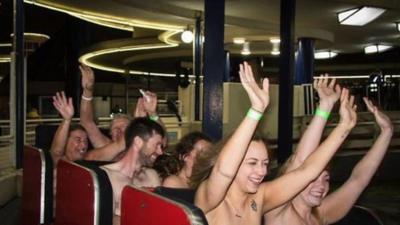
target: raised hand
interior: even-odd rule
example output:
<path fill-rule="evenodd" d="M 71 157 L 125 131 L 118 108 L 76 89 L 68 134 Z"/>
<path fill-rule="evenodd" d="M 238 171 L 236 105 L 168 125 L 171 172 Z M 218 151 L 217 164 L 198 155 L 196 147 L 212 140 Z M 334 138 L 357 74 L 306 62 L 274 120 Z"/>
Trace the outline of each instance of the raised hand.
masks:
<path fill-rule="evenodd" d="M 135 110 L 133 114 L 134 118 L 141 117 L 146 117 L 146 112 L 144 108 L 143 101 L 144 103 L 144 99 L 141 97 L 139 98 L 138 99 L 137 104 Z"/>
<path fill-rule="evenodd" d="M 242 63 L 240 67 L 239 73 L 241 82 L 249 97 L 251 103 L 251 107 L 256 110 L 260 112 L 264 112 L 265 109 L 268 105 L 270 100 L 269 91 L 269 82 L 267 78 L 264 79 L 262 84 L 262 88 L 260 88 L 254 78 L 254 76 L 250 64 L 249 66 L 247 62 Z"/>
<path fill-rule="evenodd" d="M 333 78 L 329 83 L 329 76 L 330 75 L 326 74 L 324 75 L 320 75 L 320 78 L 314 80 L 314 88 L 317 92 L 320 99 L 320 107 L 325 110 L 331 110 L 336 102 L 337 102 L 341 95 L 341 88 L 339 84 L 335 84 L 337 79 Z"/>
<path fill-rule="evenodd" d="M 341 125 L 345 126 L 350 129 L 354 127 L 356 125 L 357 119 L 357 115 L 356 111 L 357 107 L 354 103 L 354 96 L 349 94 L 349 90 L 345 88 L 343 88 L 340 99 L 341 104 L 339 109 L 340 119 L 339 125 Z"/>
<path fill-rule="evenodd" d="M 145 111 L 148 115 L 152 115 L 156 114 L 157 106 L 157 96 L 155 93 L 148 91 L 146 91 L 144 96 L 143 97 L 143 107 Z"/>
<path fill-rule="evenodd" d="M 385 129 L 393 130 L 393 126 L 391 121 L 389 117 L 377 108 L 372 102 L 372 101 L 367 98 L 368 97 L 363 97 L 363 100 L 367 107 L 370 112 L 374 114 L 375 119 L 381 130 L 387 130 Z"/>
<path fill-rule="evenodd" d="M 82 65 L 79 66 L 80 72 L 81 70 L 82 80 L 82 87 L 84 90 L 93 91 L 94 84 L 95 80 L 94 77 L 94 73 L 92 69 L 88 66 L 82 64 Z"/>
<path fill-rule="evenodd" d="M 62 116 L 64 120 L 71 120 L 74 114 L 74 107 L 72 102 L 72 98 L 68 98 L 68 100 L 64 93 L 63 90 L 60 94 L 60 92 L 57 92 L 55 96 L 53 96 L 53 105 L 61 115 Z"/>

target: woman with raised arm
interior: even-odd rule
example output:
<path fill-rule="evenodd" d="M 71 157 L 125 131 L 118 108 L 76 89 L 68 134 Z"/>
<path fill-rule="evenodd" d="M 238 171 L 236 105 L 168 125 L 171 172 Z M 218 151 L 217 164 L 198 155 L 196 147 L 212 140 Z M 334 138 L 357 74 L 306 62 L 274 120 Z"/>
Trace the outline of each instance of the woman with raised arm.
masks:
<path fill-rule="evenodd" d="M 71 125 L 74 113 L 74 109 L 72 101 L 72 98 L 67 98 L 64 92 L 57 92 L 55 96 L 53 96 L 53 105 L 61 115 L 63 119 L 56 132 L 53 139 L 50 152 L 55 166 L 61 158 L 63 158 L 69 161 L 74 161 L 83 159 L 86 153 L 87 153 L 88 143 L 87 133 L 83 127 L 79 125 Z"/>
<path fill-rule="evenodd" d="M 246 62 L 240 68 L 241 83 L 248 94 L 252 107 L 237 129 L 224 145 L 219 153 L 215 151 L 200 157 L 196 162 L 192 177 L 192 187 L 198 187 L 195 197 L 195 205 L 202 209 L 210 225 L 239 224 L 260 224 L 263 214 L 288 201 L 319 175 L 355 124 L 357 115 L 348 100 L 348 95 L 342 95 L 341 99 L 343 107 L 342 123 L 336 127 L 322 145 L 297 169 L 273 181 L 262 183 L 264 177 L 267 173 L 267 165 L 269 161 L 266 145 L 261 139 L 252 137 L 258 122 L 269 102 L 268 79 L 264 80 L 262 89 L 255 81 L 250 67 Z M 212 165 L 204 170 L 201 166 L 206 164 Z M 210 156 L 214 153 L 215 158 L 211 157 L 207 159 L 206 155 Z"/>
<path fill-rule="evenodd" d="M 381 130 L 380 134 L 371 148 L 363 158 L 354 168 L 349 179 L 339 188 L 331 194 L 327 195 L 329 188 L 329 172 L 325 170 L 299 194 L 292 200 L 284 205 L 267 213 L 265 218 L 268 225 L 291 225 L 314 224 L 322 225 L 335 223 L 346 215 L 354 204 L 362 192 L 366 187 L 379 166 L 388 148 L 393 132 L 393 127 L 389 118 L 383 113 L 377 109 L 368 98 L 363 98 L 364 101 L 367 106 L 368 110 L 374 114 L 375 119 Z"/>

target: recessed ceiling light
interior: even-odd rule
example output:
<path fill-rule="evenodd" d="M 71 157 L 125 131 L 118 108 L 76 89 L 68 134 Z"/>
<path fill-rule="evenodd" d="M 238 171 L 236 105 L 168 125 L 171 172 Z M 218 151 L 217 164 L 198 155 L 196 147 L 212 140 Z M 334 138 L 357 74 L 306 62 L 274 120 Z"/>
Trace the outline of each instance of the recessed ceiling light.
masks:
<path fill-rule="evenodd" d="M 400 22 L 396 22 L 396 27 L 399 32 L 400 32 Z"/>
<path fill-rule="evenodd" d="M 242 55 L 250 55 L 251 53 L 250 49 L 249 42 L 245 42 L 243 45 L 243 48 L 241 52 Z"/>
<path fill-rule="evenodd" d="M 237 37 L 238 38 L 233 38 L 234 45 L 235 44 L 244 44 L 245 42 L 245 38 Z"/>
<path fill-rule="evenodd" d="M 338 53 L 336 52 L 330 51 L 330 50 L 328 51 L 319 51 L 314 54 L 314 58 L 317 59 L 327 59 L 332 58 L 338 55 Z"/>
<path fill-rule="evenodd" d="M 378 17 L 383 13 L 385 12 L 385 9 L 373 7 L 362 6 L 362 7 L 357 8 L 344 11 L 337 14 L 339 23 L 342 25 L 362 26 L 372 21 Z"/>
<path fill-rule="evenodd" d="M 373 44 L 375 45 L 370 45 L 365 47 L 364 50 L 365 54 L 369 54 L 383 52 L 393 47 L 394 46 L 379 44 Z"/>
<path fill-rule="evenodd" d="M 271 54 L 274 55 L 279 55 L 280 53 L 280 51 L 276 51 L 275 50 L 271 51 Z"/>
<path fill-rule="evenodd" d="M 278 38 L 272 38 L 271 37 L 270 42 L 274 44 L 280 43 L 280 39 Z"/>

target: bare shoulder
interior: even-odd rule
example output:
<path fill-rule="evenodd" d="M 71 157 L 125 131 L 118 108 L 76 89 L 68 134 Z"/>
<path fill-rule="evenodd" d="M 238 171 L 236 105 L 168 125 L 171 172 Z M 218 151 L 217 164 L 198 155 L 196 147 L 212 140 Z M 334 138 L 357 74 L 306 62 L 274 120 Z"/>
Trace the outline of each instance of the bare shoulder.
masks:
<path fill-rule="evenodd" d="M 162 185 L 166 187 L 180 188 L 184 188 L 187 187 L 187 183 L 186 185 L 179 176 L 175 175 L 171 175 L 167 177 L 166 177 L 163 182 Z"/>

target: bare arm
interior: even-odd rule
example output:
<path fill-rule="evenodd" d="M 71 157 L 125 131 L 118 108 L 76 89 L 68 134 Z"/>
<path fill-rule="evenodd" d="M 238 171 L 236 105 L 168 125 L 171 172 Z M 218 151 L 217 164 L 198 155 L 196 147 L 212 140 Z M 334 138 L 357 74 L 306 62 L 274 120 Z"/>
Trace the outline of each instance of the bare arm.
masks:
<path fill-rule="evenodd" d="M 312 152 L 316 149 L 320 142 L 323 131 L 327 121 L 326 119 L 320 116 L 315 115 L 308 126 L 301 138 L 296 150 L 293 155 L 285 172 L 289 172 L 299 167 Z M 314 81 L 314 87 L 317 92 L 320 99 L 318 108 L 326 112 L 330 113 L 333 107 L 336 102 L 340 97 L 341 93 L 341 89 L 339 85 L 335 84 L 335 78 L 328 82 L 328 75 L 326 74 L 325 76 L 321 75 L 319 79 Z"/>
<path fill-rule="evenodd" d="M 373 105 L 371 101 L 364 97 L 364 100 L 370 112 L 374 114 L 377 123 L 382 131 L 369 151 L 354 168 L 349 179 L 337 190 L 333 193 L 327 196 L 323 201 L 319 209 L 328 224 L 338 221 L 346 215 L 362 192 L 367 186 L 380 164 L 384 157 L 390 143 L 393 132 L 393 127 L 389 117 L 377 109 L 377 107 Z"/>
<path fill-rule="evenodd" d="M 53 105 L 61 115 L 63 118 L 63 120 L 57 129 L 52 142 L 50 151 L 54 164 L 57 164 L 58 160 L 62 158 L 64 155 L 66 145 L 70 126 L 72 118 L 74 114 L 74 109 L 71 97 L 67 99 L 64 92 L 57 92 L 55 96 L 53 96 Z"/>
<path fill-rule="evenodd" d="M 91 68 L 87 66 L 82 65 L 78 68 L 80 68 L 82 76 L 82 82 L 83 96 L 85 96 L 81 99 L 80 112 L 80 121 L 83 127 L 84 127 L 88 134 L 89 139 L 94 147 L 97 148 L 102 147 L 109 143 L 110 143 L 110 139 L 101 133 L 100 129 L 99 129 L 94 121 L 93 116 L 94 114 L 93 109 L 92 100 L 87 100 L 93 98 L 94 74 Z"/>
<path fill-rule="evenodd" d="M 125 150 L 125 138 L 121 138 L 116 141 L 105 145 L 99 148 L 91 149 L 93 150 L 88 151 L 85 157 L 85 160 L 90 160 L 107 161 L 111 161 L 119 154 L 123 151 Z"/>
<path fill-rule="evenodd" d="M 257 126 L 258 121 L 250 117 L 246 116 L 230 138 L 223 147 L 219 155 L 209 178 L 200 184 L 195 197 L 195 204 L 202 209 L 205 214 L 215 208 L 223 199 L 231 183 L 234 178 L 245 155 L 253 134 Z M 262 90 L 258 85 L 255 80 L 250 66 L 245 62 L 244 65 L 240 65 L 240 76 L 241 82 L 249 97 L 252 109 L 263 113 L 269 102 L 269 91 L 268 93 L 269 84 L 267 79 L 264 80 Z"/>
<path fill-rule="evenodd" d="M 352 95 L 349 99 L 349 93 L 347 89 L 343 89 L 341 96 L 341 106 L 340 110 L 341 120 L 339 124 L 331 133 L 328 137 L 304 162 L 300 167 L 270 182 L 263 184 L 262 188 L 264 195 L 263 213 L 265 213 L 272 209 L 281 205 L 288 201 L 302 190 L 321 173 L 349 133 L 351 129 L 355 126 L 357 118 L 356 110 L 356 106 L 354 106 L 354 98 Z"/>

